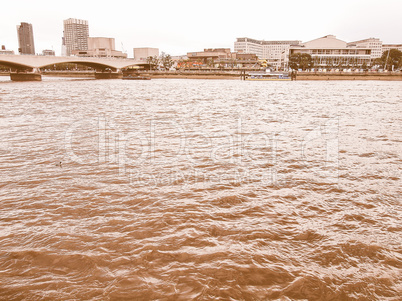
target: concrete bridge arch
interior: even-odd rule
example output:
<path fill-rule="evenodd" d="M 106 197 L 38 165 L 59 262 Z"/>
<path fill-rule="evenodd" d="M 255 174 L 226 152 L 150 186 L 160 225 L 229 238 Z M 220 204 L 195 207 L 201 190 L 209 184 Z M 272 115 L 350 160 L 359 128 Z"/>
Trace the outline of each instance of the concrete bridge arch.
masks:
<path fill-rule="evenodd" d="M 96 73 L 94 78 L 117 78 L 121 77 L 121 69 L 133 66 L 144 65 L 145 62 L 132 59 L 104 58 L 88 57 L 65 57 L 47 56 L 25 55 L 0 55 L 0 65 L 6 66 L 17 71 L 18 74 L 14 76 L 12 72 L 10 76 L 12 80 L 24 80 L 24 76 L 28 80 L 41 80 L 40 69 L 49 66 L 68 63 L 88 66 L 98 71 L 105 71 L 107 68 L 111 72 L 118 73 L 120 74 L 110 74 L 106 76 Z M 36 74 L 29 74 L 25 76 L 23 72 L 27 71 Z"/>
<path fill-rule="evenodd" d="M 20 69 L 37 69 L 52 65 L 67 63 L 79 64 L 91 67 L 95 69 L 104 69 L 109 68 L 115 70 L 125 68 L 130 66 L 134 66 L 144 64 L 144 62 L 131 59 L 104 58 L 86 57 L 67 57 L 47 56 L 25 55 L 0 55 L 0 64 L 11 68 Z"/>

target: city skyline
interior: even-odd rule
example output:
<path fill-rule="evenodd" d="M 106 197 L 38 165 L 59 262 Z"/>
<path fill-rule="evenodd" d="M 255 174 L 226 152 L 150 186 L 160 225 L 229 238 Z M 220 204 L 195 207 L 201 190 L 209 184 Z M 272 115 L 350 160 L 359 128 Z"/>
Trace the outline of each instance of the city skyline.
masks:
<path fill-rule="evenodd" d="M 116 49 L 126 51 L 129 57 L 133 57 L 133 48 L 146 47 L 154 47 L 172 55 L 181 55 L 206 48 L 216 48 L 223 47 L 233 49 L 233 44 L 237 37 L 247 37 L 264 40 L 279 40 L 296 39 L 304 42 L 324 35 L 333 34 L 343 40 L 352 41 L 372 37 L 379 38 L 385 43 L 402 43 L 402 34 L 394 28 L 402 28 L 402 22 L 398 15 L 402 5 L 397 1 L 388 0 L 381 3 L 374 1 L 340 1 L 325 5 L 317 1 L 270 3 L 259 1 L 248 1 L 247 5 L 216 3 L 208 0 L 203 2 L 203 7 L 190 6 L 184 1 L 172 1 L 168 3 L 156 1 L 136 4 L 124 1 L 121 6 L 93 7 L 88 4 L 73 0 L 61 11 L 53 2 L 47 1 L 8 3 L 3 4 L 8 14 L 0 20 L 1 35 L 0 44 L 18 54 L 18 39 L 14 27 L 22 22 L 31 23 L 35 29 L 35 52 L 40 53 L 45 49 L 52 49 L 56 51 L 56 55 L 60 55 L 63 33 L 63 20 L 75 18 L 89 21 L 89 37 L 110 37 L 116 39 Z"/>

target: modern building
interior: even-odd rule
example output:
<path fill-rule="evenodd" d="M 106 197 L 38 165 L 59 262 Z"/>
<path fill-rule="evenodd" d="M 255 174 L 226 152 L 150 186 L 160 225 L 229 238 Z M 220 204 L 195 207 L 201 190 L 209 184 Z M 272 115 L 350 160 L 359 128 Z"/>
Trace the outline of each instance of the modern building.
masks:
<path fill-rule="evenodd" d="M 3 54 L 14 55 L 14 51 L 10 50 L 7 50 L 5 46 L 6 45 L 2 45 L 1 47 L 0 54 Z"/>
<path fill-rule="evenodd" d="M 231 52 L 229 48 L 218 48 L 214 49 L 210 48 L 200 52 L 191 52 L 187 53 L 187 61 L 180 64 L 187 68 L 237 68 L 259 66 L 259 61 L 257 55 L 249 53 L 237 52 Z"/>
<path fill-rule="evenodd" d="M 376 38 L 367 38 L 369 39 L 365 39 L 348 43 L 346 44 L 349 46 L 355 46 L 358 48 L 366 48 L 364 49 L 370 48 L 371 50 L 371 60 L 381 57 L 382 53 L 382 42 L 380 39 Z"/>
<path fill-rule="evenodd" d="M 159 57 L 159 50 L 158 48 L 154 48 L 145 47 L 141 48 L 133 48 L 134 59 L 137 60 L 141 60 L 146 61 L 147 58 L 151 56 L 153 57 L 155 56 Z"/>
<path fill-rule="evenodd" d="M 120 51 L 115 50 L 115 38 L 97 37 L 88 37 L 88 50 L 73 50 L 72 55 L 84 57 L 105 57 L 126 58 L 128 55 Z"/>
<path fill-rule="evenodd" d="M 358 46 L 354 44 L 349 44 L 346 42 L 338 39 L 332 35 L 328 35 L 296 46 L 291 46 L 289 51 L 291 55 L 297 53 L 306 53 L 311 55 L 314 62 L 314 66 L 327 68 L 344 66 L 345 67 L 360 67 L 364 65 L 370 66 L 372 57 L 371 52 L 371 48 L 368 46 L 366 47 L 362 45 Z"/>
<path fill-rule="evenodd" d="M 402 44 L 383 44 L 382 47 L 382 53 L 384 53 L 384 52 L 392 49 L 396 49 L 402 52 Z"/>
<path fill-rule="evenodd" d="M 258 40 L 247 38 L 237 38 L 236 42 L 234 44 L 234 52 L 251 53 L 257 55 L 258 58 L 263 58 L 263 51 L 262 40 Z"/>
<path fill-rule="evenodd" d="M 204 49 L 204 51 L 200 52 L 188 52 L 187 54 L 188 60 L 193 61 L 198 61 L 203 63 L 204 64 L 215 61 L 219 59 L 230 59 L 233 57 L 230 48 L 218 48 L 214 49 Z"/>
<path fill-rule="evenodd" d="M 55 56 L 55 52 L 54 50 L 50 50 L 46 49 L 47 50 L 43 50 L 42 53 L 43 56 Z"/>
<path fill-rule="evenodd" d="M 21 54 L 25 54 L 34 55 L 35 53 L 34 41 L 33 30 L 32 24 L 21 22 L 21 24 L 17 26 L 18 39 L 19 45 L 18 52 Z"/>
<path fill-rule="evenodd" d="M 70 56 L 74 50 L 84 51 L 88 49 L 88 45 L 89 29 L 88 22 L 89 21 L 71 18 L 63 21 L 64 25 L 62 51 L 62 55 Z"/>
<path fill-rule="evenodd" d="M 275 68 L 282 68 L 287 65 L 290 46 L 294 45 L 298 45 L 302 42 L 298 40 L 286 40 L 270 41 L 251 39 L 246 37 L 244 38 L 238 38 L 234 44 L 234 51 L 236 52 L 250 54 L 255 54 L 259 59 L 263 59 L 267 61 L 267 63 Z"/>

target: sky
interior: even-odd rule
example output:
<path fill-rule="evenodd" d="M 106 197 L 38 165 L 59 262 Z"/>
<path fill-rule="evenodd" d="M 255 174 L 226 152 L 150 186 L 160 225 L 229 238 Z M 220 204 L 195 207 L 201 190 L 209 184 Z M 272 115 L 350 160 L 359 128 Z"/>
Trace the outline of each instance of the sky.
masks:
<path fill-rule="evenodd" d="M 364 1 L 360 0 L 314 1 L 310 0 L 260 1 L 251 0 L 223 1 L 212 0 L 184 1 L 180 0 L 162 1 L 143 0 L 139 1 L 80 1 L 74 0 L 64 1 L 21 0 L 17 1 L 2 1 L 0 8 L 0 44 L 18 53 L 17 25 L 24 21 L 33 25 L 35 50 L 39 54 L 44 49 L 54 49 L 57 55 L 61 55 L 61 45 L 63 33 L 63 20 L 73 18 L 89 20 L 89 36 L 94 37 L 114 37 L 116 49 L 126 51 L 129 57 L 133 57 L 133 47 L 153 47 L 172 55 L 184 55 L 188 52 L 201 51 L 205 48 L 229 48 L 233 49 L 236 38 L 243 37 L 265 40 L 300 40 L 304 42 L 331 34 L 342 40 L 349 42 L 372 37 L 380 38 L 384 43 L 395 43 L 402 44 L 402 0 Z"/>

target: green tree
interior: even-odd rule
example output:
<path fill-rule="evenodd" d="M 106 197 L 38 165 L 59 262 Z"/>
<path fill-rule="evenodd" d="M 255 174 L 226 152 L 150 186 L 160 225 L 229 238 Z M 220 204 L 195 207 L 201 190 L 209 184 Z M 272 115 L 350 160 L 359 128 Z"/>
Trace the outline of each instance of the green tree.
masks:
<path fill-rule="evenodd" d="M 289 67 L 292 69 L 300 69 L 304 70 L 311 69 L 314 65 L 313 60 L 310 54 L 302 53 L 294 53 L 296 54 L 291 54 L 289 58 Z"/>
<path fill-rule="evenodd" d="M 392 49 L 387 51 L 386 51 L 382 54 L 381 61 L 384 68 L 388 70 L 392 70 L 392 66 L 394 66 L 394 68 L 402 67 L 402 52 L 396 49 Z"/>
<path fill-rule="evenodd" d="M 157 66 L 158 66 L 160 62 L 157 56 L 151 57 L 153 56 L 148 56 L 146 60 L 149 65 L 150 70 L 155 70 Z"/>
<path fill-rule="evenodd" d="M 164 70 L 169 70 L 172 66 L 173 65 L 173 61 L 170 55 L 168 54 L 164 54 L 166 53 L 162 52 L 160 61 L 161 61 L 162 66 L 166 69 Z"/>

